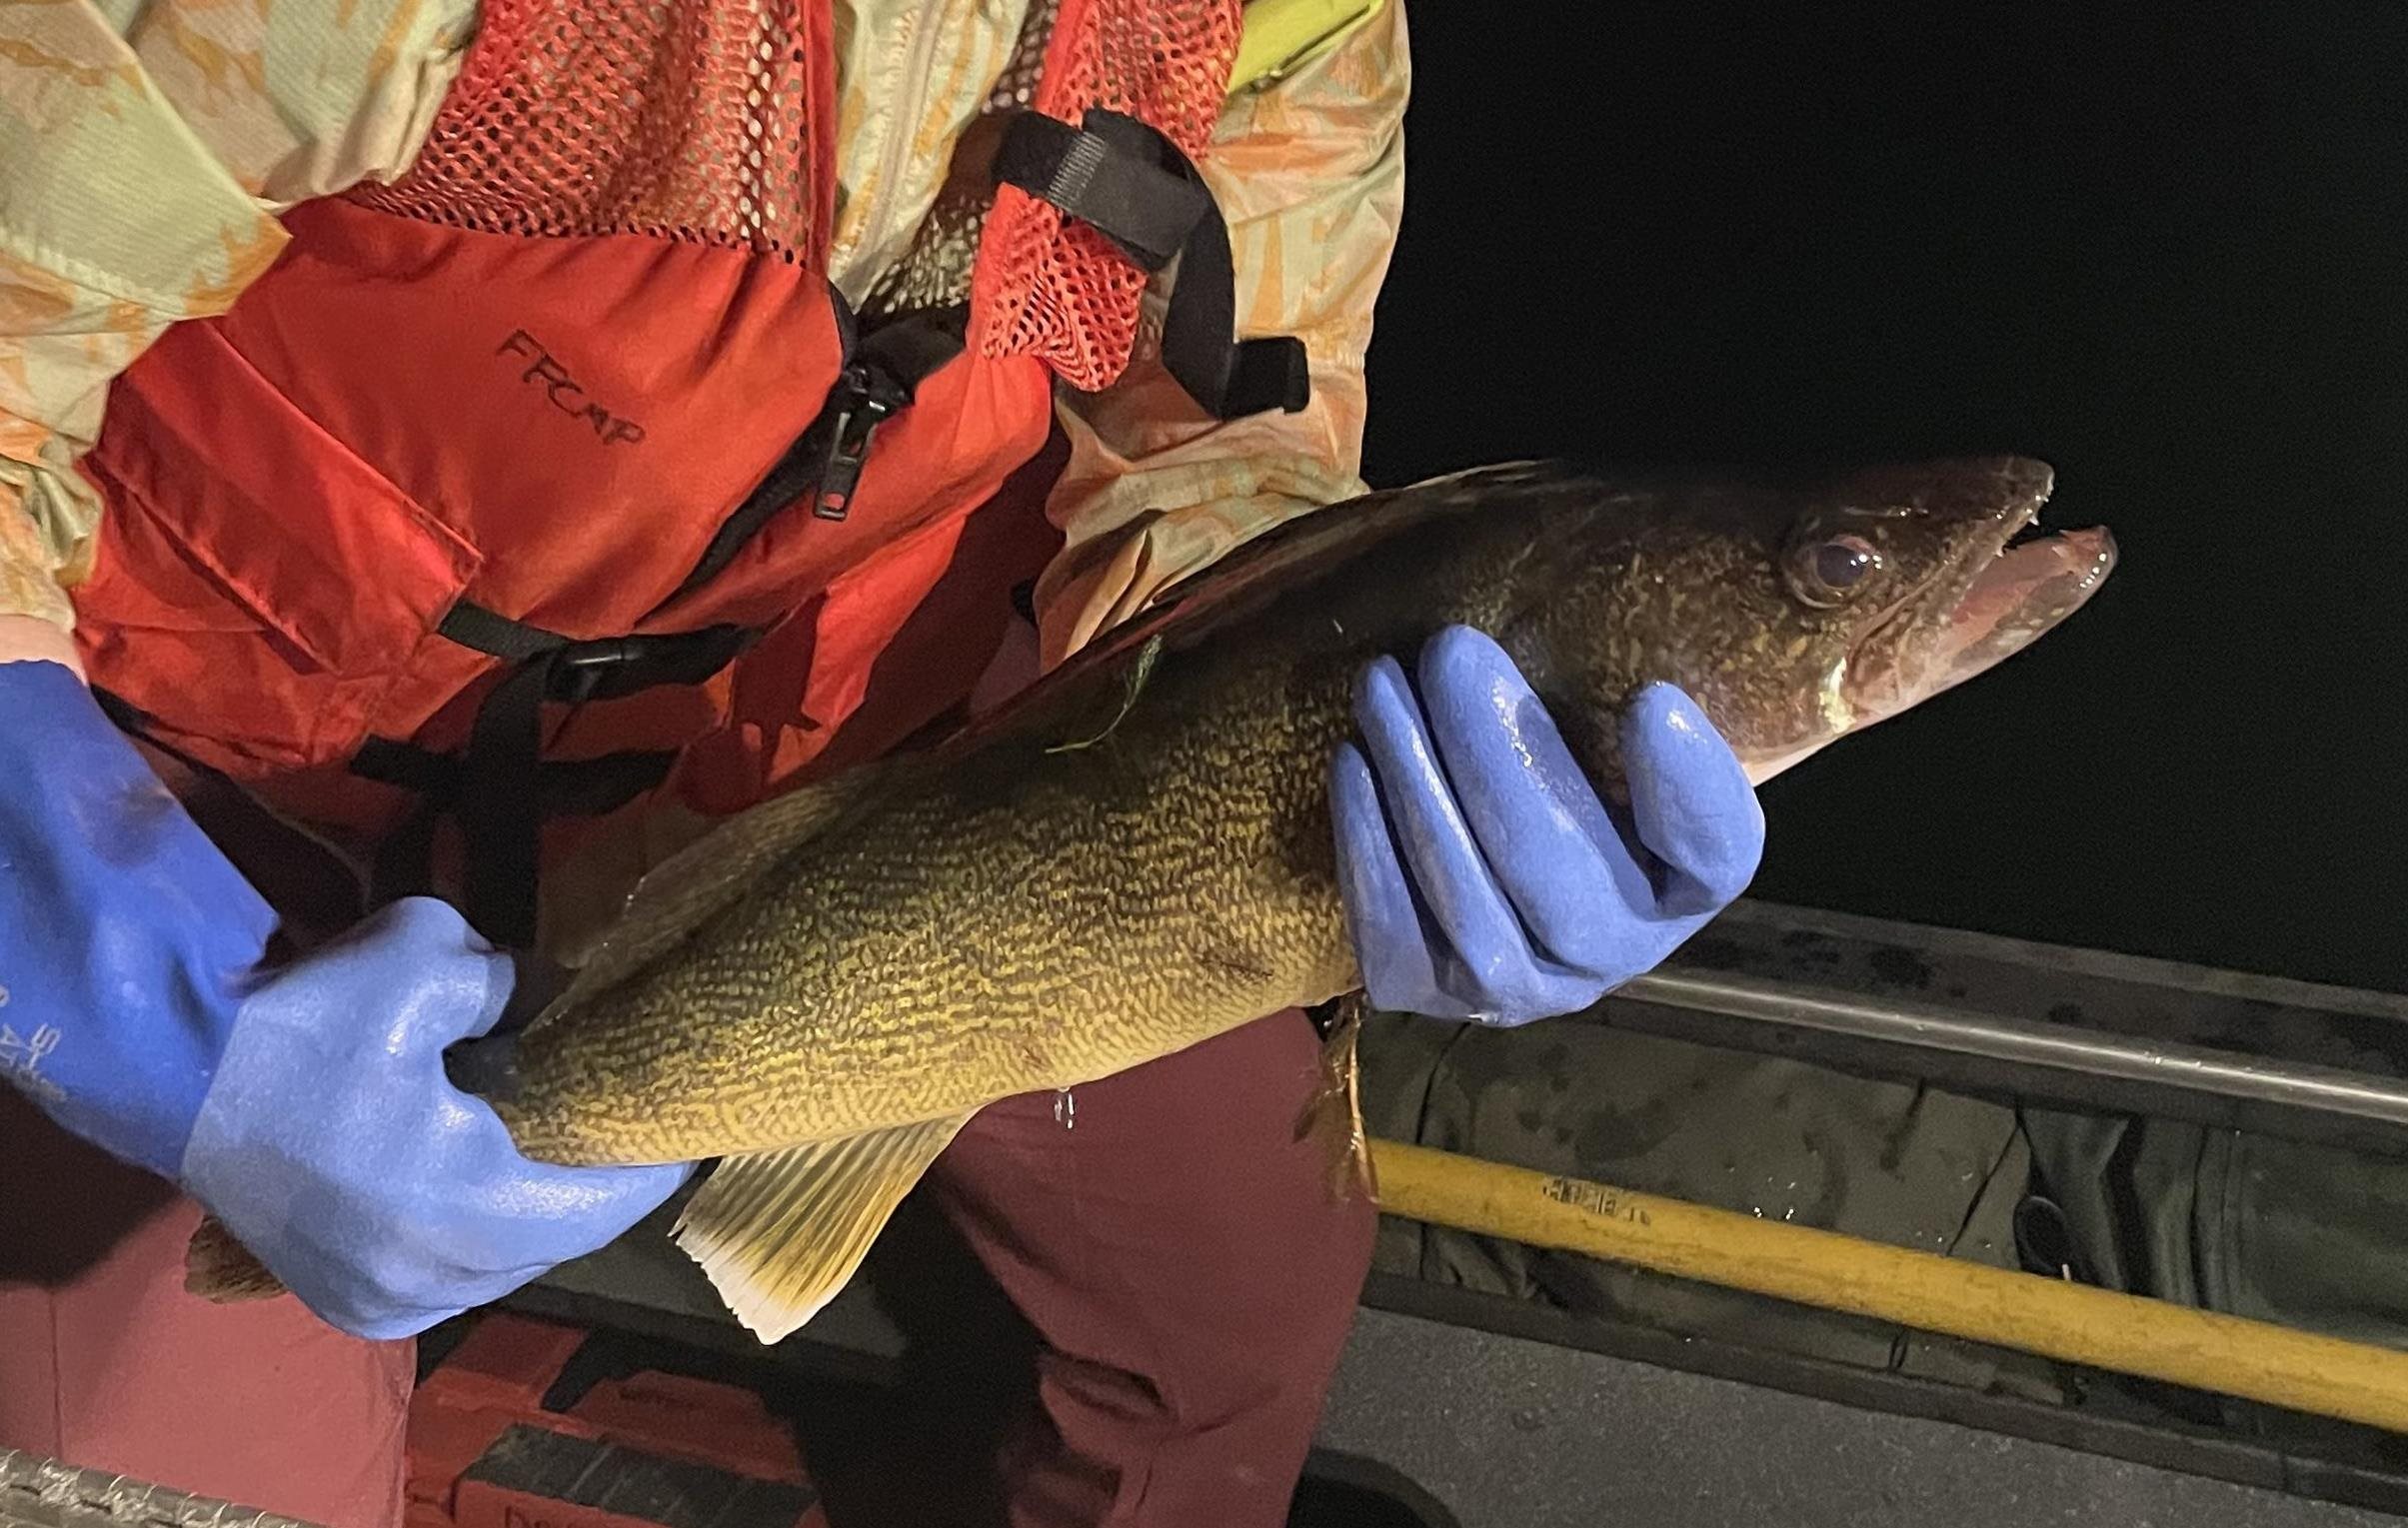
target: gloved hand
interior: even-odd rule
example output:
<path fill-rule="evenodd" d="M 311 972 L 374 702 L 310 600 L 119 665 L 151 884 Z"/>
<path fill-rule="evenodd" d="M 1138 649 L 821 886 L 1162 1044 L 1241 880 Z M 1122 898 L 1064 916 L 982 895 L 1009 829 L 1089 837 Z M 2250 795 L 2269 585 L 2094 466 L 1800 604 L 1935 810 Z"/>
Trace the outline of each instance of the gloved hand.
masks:
<path fill-rule="evenodd" d="M 403 1337 L 498 1296 L 620 1234 L 680 1186 L 691 1165 L 566 1170 L 522 1158 L 493 1110 L 448 1083 L 441 1054 L 452 1041 L 486 1032 L 499 1018 L 515 983 L 514 966 L 440 901 L 395 902 L 338 942 L 280 970 L 262 966 L 275 915 L 182 809 L 69 670 L 51 662 L 0 663 L 0 1072 L 70 1132 L 183 1185 L 301 1299 L 336 1327 L 367 1337 Z"/>
<path fill-rule="evenodd" d="M 1739 763 L 1699 709 L 1674 686 L 1643 690 L 1619 724 L 1630 810 L 1609 810 L 1571 757 L 1554 724 L 1504 651 L 1481 632 L 1452 626 L 1426 644 L 1417 668 L 1418 691 L 1395 660 L 1374 660 L 1358 678 L 1354 710 L 1361 741 L 1339 749 L 1329 773 L 1341 893 L 1368 1000 L 1381 1009 L 1510 1026 L 1578 1010 L 1655 965 L 1746 888 L 1760 861 L 1764 827 L 1759 804 Z"/>

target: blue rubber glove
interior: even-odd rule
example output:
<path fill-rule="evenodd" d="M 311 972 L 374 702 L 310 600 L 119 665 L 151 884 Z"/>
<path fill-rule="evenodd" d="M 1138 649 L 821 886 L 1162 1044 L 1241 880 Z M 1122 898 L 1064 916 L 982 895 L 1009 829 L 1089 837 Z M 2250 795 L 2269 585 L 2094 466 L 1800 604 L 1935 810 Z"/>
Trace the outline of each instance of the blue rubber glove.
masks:
<path fill-rule="evenodd" d="M 1579 1010 L 1657 964 L 1740 893 L 1756 873 L 1765 834 L 1760 806 L 1740 764 L 1701 712 L 1674 686 L 1646 688 L 1620 721 L 1620 739 L 1630 809 L 1608 808 L 1575 763 L 1547 713 L 1503 650 L 1481 632 L 1451 626 L 1426 644 L 1417 667 L 1418 691 L 1397 662 L 1381 658 L 1362 671 L 1354 697 L 1359 743 L 1342 746 L 1332 762 L 1330 781 L 1341 894 L 1369 1002 L 1386 1010 L 1510 1026 Z"/>
<path fill-rule="evenodd" d="M 198 828 L 70 672 L 56 663 L 0 663 L 0 1070 L 68 1130 L 184 1186 L 304 1302 L 335 1326 L 365 1337 L 401 1337 L 503 1295 L 561 1262 L 600 1247 L 650 1212 L 685 1180 L 691 1165 L 566 1170 L 522 1158 L 493 1110 L 447 1081 L 441 1053 L 453 1041 L 486 1032 L 501 1017 L 516 969 L 441 901 L 397 901 L 335 943 L 282 969 L 262 965 L 275 914 Z"/>

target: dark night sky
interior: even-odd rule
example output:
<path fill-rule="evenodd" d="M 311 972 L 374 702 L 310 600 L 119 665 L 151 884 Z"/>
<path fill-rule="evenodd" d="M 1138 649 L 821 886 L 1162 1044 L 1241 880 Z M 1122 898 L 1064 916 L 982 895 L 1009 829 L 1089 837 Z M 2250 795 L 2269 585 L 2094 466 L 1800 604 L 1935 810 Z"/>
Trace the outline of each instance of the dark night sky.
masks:
<path fill-rule="evenodd" d="M 1487 460 L 1546 454 L 1609 460 L 2018 451 L 2057 467 L 2050 524 L 2110 524 L 2124 556 L 2111 585 L 2067 627 L 1992 674 L 1820 757 L 1765 787 L 1772 842 L 1755 892 L 1770 899 L 2408 991 L 2408 827 L 2395 780 L 2408 736 L 2408 6 L 2266 5 L 2149 22 L 2140 7 L 1919 10 L 1905 23 L 1691 5 L 1582 7 L 1571 31 L 1548 24 L 1558 7 L 1440 3 L 1411 10 L 1417 87 L 1407 135 L 1407 220 L 1372 351 L 1367 478 L 1382 486 Z"/>

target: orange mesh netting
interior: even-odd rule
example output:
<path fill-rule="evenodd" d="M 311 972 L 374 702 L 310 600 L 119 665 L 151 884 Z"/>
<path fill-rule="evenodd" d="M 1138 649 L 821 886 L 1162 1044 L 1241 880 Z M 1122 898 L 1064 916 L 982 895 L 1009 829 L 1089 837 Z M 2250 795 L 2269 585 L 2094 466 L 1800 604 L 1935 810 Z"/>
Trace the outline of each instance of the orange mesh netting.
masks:
<path fill-rule="evenodd" d="M 1147 277 L 1091 227 L 1064 224 L 1061 211 L 1011 185 L 999 188 L 983 234 L 975 291 L 982 327 L 977 344 L 984 355 L 1035 354 L 1074 387 L 1093 392 L 1118 378 L 1132 354 Z M 1240 34 L 1240 0 L 1203 0 L 1167 4 L 1157 0 L 1061 0 L 1047 67 L 1032 104 L 1039 110 L 1076 126 L 1092 106 L 1132 115 L 1160 130 L 1192 159 L 1202 156 L 1220 113 Z"/>
<path fill-rule="evenodd" d="M 354 199 L 377 210 L 486 232 L 543 236 L 637 233 L 751 249 L 817 265 L 832 215 L 834 176 L 823 162 L 832 124 L 824 0 L 487 0 L 479 38 L 412 171 L 391 187 L 367 186 Z"/>

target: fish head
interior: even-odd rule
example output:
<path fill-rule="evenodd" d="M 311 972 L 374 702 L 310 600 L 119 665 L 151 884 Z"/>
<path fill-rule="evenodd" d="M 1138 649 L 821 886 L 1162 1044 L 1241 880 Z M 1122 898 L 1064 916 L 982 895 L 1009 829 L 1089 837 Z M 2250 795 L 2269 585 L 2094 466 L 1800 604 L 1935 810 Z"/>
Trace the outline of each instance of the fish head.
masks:
<path fill-rule="evenodd" d="M 1616 586 L 1609 601 L 1622 688 L 1663 680 L 1678 685 L 1696 700 L 1759 783 L 1839 739 L 1894 716 L 1999 664 L 2063 622 L 2092 597 L 2113 569 L 2117 549 L 2106 528 L 2044 533 L 2036 522 L 2054 484 L 2049 466 L 2009 457 L 1932 462 L 1855 472 L 1799 485 L 1726 487 L 1663 503 L 1615 557 L 1596 559 Z"/>
<path fill-rule="evenodd" d="M 2086 603 L 2113 570 L 2117 549 L 2107 528 L 2044 531 L 2037 522 L 2053 486 L 2053 472 L 2038 461 L 2010 458 L 1989 462 L 1946 464 L 1868 477 L 1851 487 L 1849 503 L 1799 516 L 1783 545 L 1782 574 L 1799 604 L 1851 609 L 1854 617 L 1826 692 L 1849 732 L 1892 717 L 1997 665 L 2054 628 Z M 1848 572 L 1862 560 L 1874 563 L 1863 595 L 1853 594 Z"/>

